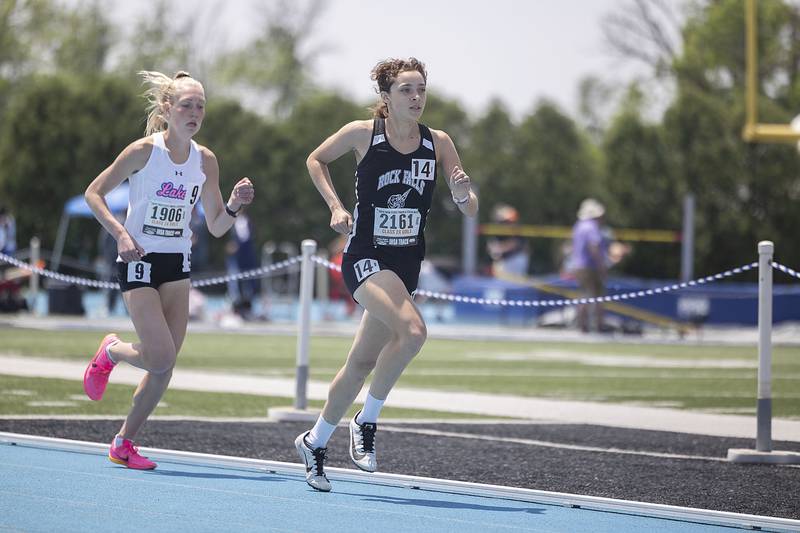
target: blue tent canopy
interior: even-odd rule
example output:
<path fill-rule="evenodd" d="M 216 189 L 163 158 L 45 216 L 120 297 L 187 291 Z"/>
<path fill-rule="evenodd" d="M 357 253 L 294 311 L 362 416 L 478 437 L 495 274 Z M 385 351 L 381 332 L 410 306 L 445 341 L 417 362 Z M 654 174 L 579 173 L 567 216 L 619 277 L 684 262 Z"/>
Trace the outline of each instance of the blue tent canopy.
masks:
<path fill-rule="evenodd" d="M 129 185 L 126 181 L 109 193 L 105 198 L 110 210 L 115 213 L 123 212 L 128 208 L 129 189 Z M 93 213 L 86 202 L 83 194 L 72 197 L 64 206 L 64 214 L 71 217 L 92 217 Z"/>

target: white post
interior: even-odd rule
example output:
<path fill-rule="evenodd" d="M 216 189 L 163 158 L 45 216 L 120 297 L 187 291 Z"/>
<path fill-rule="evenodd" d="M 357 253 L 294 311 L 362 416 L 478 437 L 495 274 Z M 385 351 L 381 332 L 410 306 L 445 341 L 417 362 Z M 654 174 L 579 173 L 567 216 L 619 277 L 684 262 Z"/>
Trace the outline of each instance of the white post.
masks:
<path fill-rule="evenodd" d="M 327 310 L 327 307 L 329 299 L 329 273 L 328 268 L 323 265 L 316 265 L 315 271 L 316 273 L 316 300 L 322 302 L 323 308 Z M 316 254 L 323 259 L 328 259 L 327 251 L 323 248 Z"/>
<path fill-rule="evenodd" d="M 462 274 L 471 276 L 476 274 L 477 268 L 478 244 L 478 217 L 469 217 L 462 214 L 462 259 L 461 263 L 462 269 Z M 473 182 L 472 187 L 475 194 L 478 194 L 478 185 Z"/>
<path fill-rule="evenodd" d="M 693 271 L 694 251 L 694 236 L 695 202 L 694 195 L 690 193 L 685 196 L 683 206 L 683 224 L 681 246 L 681 281 L 686 282 L 690 280 L 694 277 Z"/>
<path fill-rule="evenodd" d="M 774 248 L 772 241 L 763 241 L 758 243 L 759 263 L 759 279 L 758 324 L 759 333 L 758 342 L 759 363 L 758 374 L 757 413 L 757 435 L 756 450 L 769 453 L 772 449 L 771 434 L 772 404 L 771 391 L 771 358 L 772 304 L 773 291 L 772 286 L 772 263 Z"/>
<path fill-rule="evenodd" d="M 316 251 L 317 243 L 313 240 L 307 239 L 302 241 L 301 247 L 302 251 L 302 257 L 300 279 L 298 329 L 296 367 L 296 391 L 294 407 L 304 411 L 307 407 L 307 384 L 309 372 L 309 366 L 308 349 L 310 336 L 311 308 L 313 295 L 314 275 L 314 264 L 311 258 Z"/>
<path fill-rule="evenodd" d="M 70 215 L 65 210 L 62 215 L 57 232 L 57 235 L 52 254 L 49 268 L 57 273 L 60 264 L 64 247 L 70 219 Z"/>
<path fill-rule="evenodd" d="M 759 269 L 758 326 L 759 330 L 758 345 L 759 360 L 757 402 L 757 428 L 756 449 L 728 449 L 728 461 L 742 463 L 795 464 L 800 464 L 800 452 L 772 450 L 772 405 L 771 382 L 771 337 L 773 314 L 772 303 L 773 299 L 772 274 L 772 263 L 774 246 L 771 241 L 758 242 Z M 779 419 L 776 432 L 786 431 L 787 427 Z"/>
<path fill-rule="evenodd" d="M 29 293 L 28 297 L 29 303 L 29 312 L 35 313 L 39 289 L 39 274 L 35 271 L 31 271 L 31 276 L 29 282 Z M 40 239 L 35 236 L 30 239 L 30 251 L 29 262 L 34 267 L 38 266 L 40 255 Z"/>

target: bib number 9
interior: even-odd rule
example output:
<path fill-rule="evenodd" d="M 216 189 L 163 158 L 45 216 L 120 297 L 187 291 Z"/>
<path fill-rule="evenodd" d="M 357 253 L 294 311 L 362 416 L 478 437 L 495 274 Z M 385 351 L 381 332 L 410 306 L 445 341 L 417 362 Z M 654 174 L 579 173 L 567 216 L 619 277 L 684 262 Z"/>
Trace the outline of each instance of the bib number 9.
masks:
<path fill-rule="evenodd" d="M 142 261 L 128 262 L 127 279 L 129 283 L 135 282 L 142 283 L 151 283 L 151 269 L 152 265 L 150 263 Z"/>

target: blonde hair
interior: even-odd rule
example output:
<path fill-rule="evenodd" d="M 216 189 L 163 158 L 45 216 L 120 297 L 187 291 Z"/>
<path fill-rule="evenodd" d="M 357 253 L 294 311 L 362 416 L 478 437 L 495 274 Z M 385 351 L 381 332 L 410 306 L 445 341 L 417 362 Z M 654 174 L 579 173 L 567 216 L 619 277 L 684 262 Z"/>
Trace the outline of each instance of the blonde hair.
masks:
<path fill-rule="evenodd" d="M 392 58 L 382 61 L 375 65 L 371 72 L 371 79 L 377 83 L 376 92 L 389 92 L 392 84 L 396 81 L 397 76 L 402 72 L 411 71 L 418 71 L 427 83 L 427 74 L 424 63 L 413 57 L 406 59 L 396 59 Z M 370 108 L 372 110 L 374 118 L 384 118 L 388 117 L 388 105 L 380 98 L 375 106 Z"/>
<path fill-rule="evenodd" d="M 143 95 L 147 101 L 147 119 L 145 131 L 145 136 L 157 132 L 167 130 L 167 120 L 163 113 L 165 104 L 172 104 L 176 95 L 178 81 L 186 79 L 198 83 L 188 72 L 178 71 L 172 78 L 162 73 L 155 71 L 141 71 L 137 73 L 143 78 L 143 84 L 149 85 Z"/>

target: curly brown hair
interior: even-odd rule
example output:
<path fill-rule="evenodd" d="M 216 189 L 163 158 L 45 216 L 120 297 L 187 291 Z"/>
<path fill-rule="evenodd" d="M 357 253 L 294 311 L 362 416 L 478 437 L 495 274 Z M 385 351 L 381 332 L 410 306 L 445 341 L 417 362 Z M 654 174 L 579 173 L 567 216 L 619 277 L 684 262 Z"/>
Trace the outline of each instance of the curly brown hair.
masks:
<path fill-rule="evenodd" d="M 418 71 L 427 83 L 427 74 L 424 63 L 413 57 L 406 59 L 402 59 L 390 58 L 382 61 L 375 65 L 371 72 L 371 79 L 377 83 L 376 92 L 389 92 L 392 85 L 400 73 L 408 71 Z M 371 108 L 374 118 L 386 118 L 388 115 L 388 105 L 380 98 L 375 106 Z"/>

